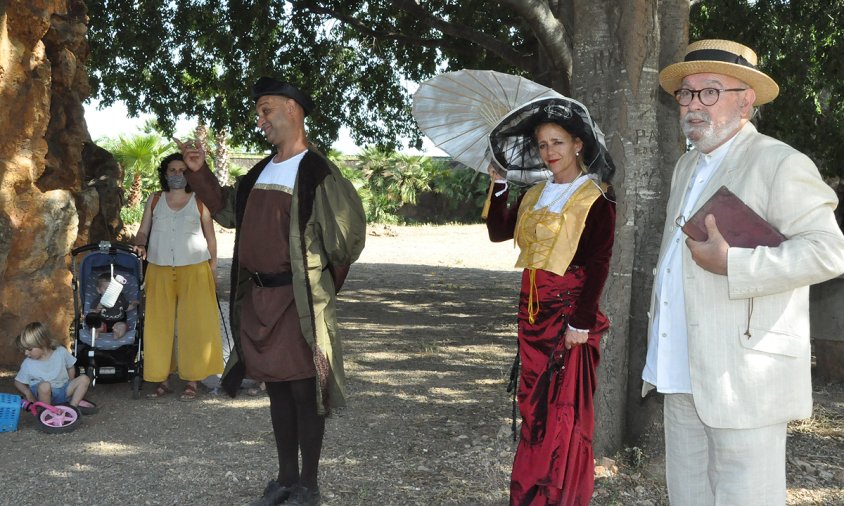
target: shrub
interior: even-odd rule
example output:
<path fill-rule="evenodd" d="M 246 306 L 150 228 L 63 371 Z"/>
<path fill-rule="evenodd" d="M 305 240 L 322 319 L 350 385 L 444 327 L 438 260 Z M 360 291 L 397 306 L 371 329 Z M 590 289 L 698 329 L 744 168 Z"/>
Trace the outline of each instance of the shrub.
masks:
<path fill-rule="evenodd" d="M 127 225 L 140 223 L 141 219 L 142 220 L 144 208 L 147 201 L 142 201 L 136 205 L 131 207 L 125 206 L 121 208 L 120 215 L 122 222 Z"/>
<path fill-rule="evenodd" d="M 344 176 L 351 180 L 361 197 L 369 223 L 417 223 L 478 222 L 488 186 L 488 177 L 473 170 L 451 168 L 450 164 L 423 156 L 409 155 L 371 148 L 366 150 L 355 160 L 344 159 L 333 153 L 332 159 L 339 167 Z"/>

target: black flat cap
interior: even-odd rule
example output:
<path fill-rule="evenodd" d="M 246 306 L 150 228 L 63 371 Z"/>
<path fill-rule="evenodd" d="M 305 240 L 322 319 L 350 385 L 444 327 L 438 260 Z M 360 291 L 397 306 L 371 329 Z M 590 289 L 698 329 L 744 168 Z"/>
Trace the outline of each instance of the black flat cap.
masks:
<path fill-rule="evenodd" d="M 301 91 L 290 83 L 263 76 L 252 87 L 251 94 L 252 98 L 257 101 L 259 97 L 267 95 L 281 95 L 295 100 L 303 109 L 306 116 L 314 109 L 315 105 L 311 98 L 305 93 Z"/>

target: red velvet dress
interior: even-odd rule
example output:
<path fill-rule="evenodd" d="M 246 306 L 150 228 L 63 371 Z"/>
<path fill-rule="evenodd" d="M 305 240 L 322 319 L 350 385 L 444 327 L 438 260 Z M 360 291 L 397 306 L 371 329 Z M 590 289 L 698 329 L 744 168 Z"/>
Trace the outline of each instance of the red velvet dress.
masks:
<path fill-rule="evenodd" d="M 531 324 L 528 318 L 528 299 L 530 287 L 530 270 L 523 272 L 518 317 L 518 337 L 521 366 L 517 399 L 522 419 L 520 439 L 513 465 L 510 498 L 510 505 L 585 505 L 590 503 L 594 485 L 594 465 L 592 443 L 594 424 L 593 397 L 596 385 L 595 371 L 600 357 L 599 336 L 608 329 L 608 321 L 597 306 L 608 272 L 614 235 L 615 204 L 600 196 L 591 206 L 572 262 L 563 276 L 539 268 L 535 274 L 534 283 L 539 302 L 539 312 Z M 508 209 L 506 193 L 492 199 L 487 224 L 491 241 L 511 240 L 515 229 L 518 205 Z M 565 351 L 563 338 L 567 326 L 589 330 L 588 344 Z M 503 189 L 503 184 L 497 184 L 494 192 Z"/>

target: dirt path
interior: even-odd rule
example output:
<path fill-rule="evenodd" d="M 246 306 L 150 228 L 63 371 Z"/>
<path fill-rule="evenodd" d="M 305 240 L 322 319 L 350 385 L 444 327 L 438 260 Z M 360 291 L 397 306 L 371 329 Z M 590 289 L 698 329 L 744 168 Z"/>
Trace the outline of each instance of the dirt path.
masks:
<path fill-rule="evenodd" d="M 490 244 L 483 226 L 374 228 L 361 259 L 353 268 L 341 295 L 340 314 L 348 381 L 349 407 L 336 413 L 328 422 L 320 475 L 325 505 L 505 505 L 514 447 L 510 432 L 511 405 L 505 386 L 514 348 L 515 312 L 519 273 L 511 268 L 517 254 L 510 243 Z M 48 436 L 36 431 L 33 417 L 22 415 L 18 432 L 0 434 L 0 476 L 4 477 L 0 505 L 69 504 L 219 505 L 246 504 L 258 495 L 277 468 L 266 397 L 221 397 L 205 391 L 197 402 L 183 403 L 172 396 L 158 400 L 131 400 L 129 384 L 99 384 L 92 395 L 102 412 L 85 418 L 81 427 L 71 434 Z M 839 387 L 828 387 L 821 407 L 835 425 L 821 434 L 795 432 L 788 440 L 800 444 L 789 468 L 790 504 L 840 504 L 844 498 L 838 475 L 844 450 L 844 396 Z M 666 505 L 658 458 L 651 467 L 625 468 L 599 480 L 593 505 Z M 232 234 L 220 234 L 221 273 L 227 269 L 223 252 L 230 251 Z M 12 392 L 13 371 L 0 371 L 0 392 Z M 820 454 L 833 456 L 825 467 L 813 459 Z"/>
<path fill-rule="evenodd" d="M 339 304 L 348 380 L 349 407 L 329 419 L 321 469 L 325 505 L 375 504 L 502 504 L 506 497 L 506 483 L 513 452 L 509 432 L 510 405 L 504 387 L 513 348 L 515 300 L 519 273 L 511 268 L 516 256 L 512 244 L 490 244 L 482 227 L 377 228 L 360 260 L 352 269 Z M 128 384 L 100 384 L 90 397 L 101 405 L 101 413 L 84 418 L 82 427 L 67 435 L 46 436 L 36 431 L 33 417 L 22 415 L 18 432 L 0 434 L 3 458 L 0 467 L 5 489 L 0 495 L 0 504 L 244 504 L 259 494 L 277 468 L 266 398 L 230 398 L 206 394 L 191 404 L 173 398 L 132 401 Z M 221 274 L 226 270 L 225 251 L 230 251 L 232 234 L 220 233 Z M 5 371 L 0 378 L 0 391 L 11 392 L 12 371 Z M 26 472 L 11 480 L 18 469 Z"/>

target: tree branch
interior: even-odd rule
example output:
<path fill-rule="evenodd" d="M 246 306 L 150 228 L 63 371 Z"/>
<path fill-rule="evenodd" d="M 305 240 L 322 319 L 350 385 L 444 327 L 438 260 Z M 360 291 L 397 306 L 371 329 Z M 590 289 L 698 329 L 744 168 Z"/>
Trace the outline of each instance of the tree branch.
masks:
<path fill-rule="evenodd" d="M 392 40 L 407 45 L 415 45 L 460 51 L 466 51 L 466 46 L 459 41 L 466 40 L 476 41 L 467 39 L 461 31 L 470 31 L 477 34 L 484 35 L 462 25 L 439 21 L 446 26 L 453 26 L 455 30 L 447 30 L 434 24 L 431 20 L 438 20 L 419 7 L 417 14 L 424 14 L 427 19 L 419 20 L 452 37 L 430 38 L 422 38 L 395 31 L 376 30 L 352 15 L 339 12 L 333 9 L 319 5 L 315 2 L 301 2 L 299 7 L 313 13 L 326 15 L 351 27 L 363 35 L 382 40 Z M 508 45 L 499 43 L 496 39 L 486 36 L 482 36 L 498 44 L 493 47 L 484 46 L 510 64 L 531 72 L 534 67 L 525 65 L 525 61 L 530 61 L 525 55 L 515 51 Z M 501 54 L 505 51 L 512 55 Z"/>
<path fill-rule="evenodd" d="M 353 16 L 310 2 L 304 2 L 300 7 L 313 13 L 326 15 L 350 26 L 360 33 L 375 38 L 385 40 L 393 40 L 407 44 L 422 45 L 428 47 L 440 47 L 447 46 L 446 39 L 442 38 L 422 38 L 414 36 L 409 36 L 400 32 L 376 30 L 362 22 Z"/>
<path fill-rule="evenodd" d="M 533 70 L 533 65 L 529 64 L 531 60 L 528 56 L 513 49 L 512 45 L 500 41 L 468 26 L 458 23 L 447 22 L 433 15 L 414 0 L 391 0 L 397 8 L 403 9 L 415 16 L 422 22 L 446 35 L 469 41 L 481 47 L 490 51 L 512 66 L 526 70 Z"/>
<path fill-rule="evenodd" d="M 499 0 L 502 5 L 507 6 L 519 16 L 523 18 L 532 31 L 543 48 L 546 56 L 551 63 L 551 67 L 563 72 L 566 77 L 566 81 L 570 81 L 573 64 L 573 58 L 570 41 L 571 37 L 566 27 L 557 17 L 546 1 L 536 0 Z"/>

